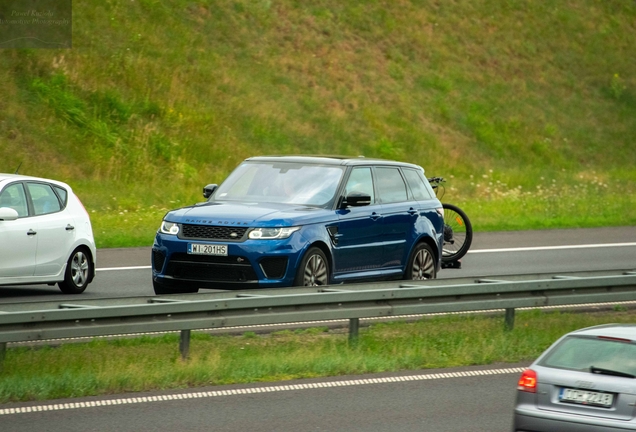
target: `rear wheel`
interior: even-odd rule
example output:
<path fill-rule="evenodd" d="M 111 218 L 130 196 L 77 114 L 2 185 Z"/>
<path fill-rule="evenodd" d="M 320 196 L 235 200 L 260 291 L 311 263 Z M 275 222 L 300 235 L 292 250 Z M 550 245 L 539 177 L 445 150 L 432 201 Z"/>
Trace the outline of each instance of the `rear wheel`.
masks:
<path fill-rule="evenodd" d="M 444 215 L 444 240 L 442 257 L 442 261 L 446 263 L 456 261 L 463 257 L 469 249 L 472 242 L 473 234 L 472 225 L 465 212 L 455 205 L 443 203 Z"/>
<path fill-rule="evenodd" d="M 87 251 L 83 248 L 79 248 L 74 250 L 67 263 L 65 272 L 64 281 L 57 283 L 61 291 L 66 294 L 78 294 L 83 292 L 86 288 L 90 281 L 91 276 L 93 272 L 93 263 Z"/>
<path fill-rule="evenodd" d="M 411 280 L 419 280 L 436 279 L 436 263 L 435 256 L 431 247 L 426 243 L 419 243 L 414 249 L 412 253 L 404 275 L 404 279 Z"/>
<path fill-rule="evenodd" d="M 312 247 L 307 252 L 303 258 L 301 264 L 298 268 L 294 284 L 296 286 L 320 286 L 327 285 L 329 281 L 329 265 L 326 257 L 322 250 L 316 247 Z"/>

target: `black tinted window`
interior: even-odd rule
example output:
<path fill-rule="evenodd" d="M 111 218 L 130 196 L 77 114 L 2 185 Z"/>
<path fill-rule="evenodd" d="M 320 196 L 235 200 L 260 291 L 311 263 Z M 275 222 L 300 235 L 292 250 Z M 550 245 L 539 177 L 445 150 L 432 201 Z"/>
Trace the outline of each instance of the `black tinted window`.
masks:
<path fill-rule="evenodd" d="M 406 186 L 398 168 L 381 167 L 376 169 L 376 173 L 379 197 L 382 203 L 390 203 L 407 201 L 407 191 Z"/>
<path fill-rule="evenodd" d="M 411 190 L 416 200 L 427 200 L 433 198 L 424 182 L 424 178 L 416 170 L 408 169 L 402 169 Z"/>

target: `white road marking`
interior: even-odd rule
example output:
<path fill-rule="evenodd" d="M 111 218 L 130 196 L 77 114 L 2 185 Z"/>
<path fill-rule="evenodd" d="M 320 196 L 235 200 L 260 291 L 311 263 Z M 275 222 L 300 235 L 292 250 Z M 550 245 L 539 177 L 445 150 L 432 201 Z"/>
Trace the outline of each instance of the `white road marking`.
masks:
<path fill-rule="evenodd" d="M 121 267 L 101 268 L 97 268 L 96 271 L 111 271 L 126 270 L 130 270 L 151 269 L 151 266 L 131 266 L 127 267 Z"/>
<path fill-rule="evenodd" d="M 71 402 L 60 404 L 29 405 L 20 407 L 0 409 L 0 416 L 5 415 L 47 411 L 66 410 L 117 405 L 126 405 L 187 399 L 195 399 L 217 397 L 222 397 L 258 393 L 265 393 L 300 390 L 307 390 L 330 387 L 346 387 L 373 384 L 389 383 L 460 378 L 489 375 L 517 374 L 525 371 L 524 366 L 514 368 L 508 368 L 477 370 L 457 372 L 433 373 L 403 376 L 335 381 L 289 385 L 277 385 L 202 392 L 185 392 L 174 394 L 140 397 L 107 399 L 84 402 Z"/>
<path fill-rule="evenodd" d="M 631 243 L 623 243 L 601 244 L 568 245 L 562 246 L 550 246 L 528 247 L 510 248 L 488 249 L 482 249 L 470 250 L 466 253 L 492 253 L 515 252 L 531 251 L 552 250 L 577 249 L 599 248 L 610 247 L 632 247 L 636 246 L 636 241 Z"/>

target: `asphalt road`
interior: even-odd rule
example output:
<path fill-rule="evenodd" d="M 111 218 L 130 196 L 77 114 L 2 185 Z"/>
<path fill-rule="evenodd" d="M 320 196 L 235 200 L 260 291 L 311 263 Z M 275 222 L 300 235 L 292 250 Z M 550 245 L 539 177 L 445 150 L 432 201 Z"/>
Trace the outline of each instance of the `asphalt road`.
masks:
<path fill-rule="evenodd" d="M 338 431 L 347 432 L 387 432 L 425 431 L 446 432 L 475 431 L 502 432 L 510 430 L 516 383 L 523 365 L 501 365 L 497 367 L 475 367 L 411 372 L 395 374 L 378 374 L 319 380 L 299 380 L 280 383 L 200 388 L 183 391 L 162 392 L 54 401 L 36 404 L 0 404 L 0 428 L 3 432 L 22 431 L 102 431 L 204 431 L 227 432 L 249 431 L 258 432 Z M 33 412 L 14 412 L 29 407 Z M 149 400 L 158 397 L 168 400 Z"/>
<path fill-rule="evenodd" d="M 510 431 L 516 383 L 522 365 L 496 365 L 498 366 L 408 372 L 285 382 L 202 388 L 139 394 L 111 395 L 105 397 L 0 405 L 0 431 L 174 431 L 341 431 L 345 432 L 402 431 Z M 636 269 L 636 227 L 524 232 L 477 233 L 470 253 L 464 258 L 462 268 L 442 270 L 440 278 L 489 276 L 594 270 Z M 89 298 L 152 295 L 149 264 L 149 248 L 99 250 L 99 271 L 96 280 L 81 297 Z M 68 299 L 54 287 L 28 287 L 0 288 L 0 303 Z"/>
<path fill-rule="evenodd" d="M 636 269 L 636 227 L 620 227 L 614 228 L 552 230 L 540 231 L 476 233 L 470 251 L 462 260 L 462 269 L 443 269 L 438 278 L 479 277 L 504 275 L 550 273 L 596 270 Z M 83 299 L 154 295 L 151 281 L 150 258 L 150 248 L 130 248 L 126 249 L 99 249 L 98 254 L 98 271 L 95 280 L 79 298 Z M 75 296 L 63 295 L 56 286 L 35 286 L 0 287 L 0 303 L 39 301 L 67 301 Z"/>

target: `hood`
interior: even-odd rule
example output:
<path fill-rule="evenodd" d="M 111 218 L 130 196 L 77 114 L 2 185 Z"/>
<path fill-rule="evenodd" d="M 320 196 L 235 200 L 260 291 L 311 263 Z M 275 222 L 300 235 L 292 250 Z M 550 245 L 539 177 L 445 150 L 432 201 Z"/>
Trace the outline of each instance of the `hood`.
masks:
<path fill-rule="evenodd" d="M 301 225 L 320 222 L 331 218 L 336 219 L 335 211 L 320 208 L 289 204 L 267 203 L 214 202 L 207 202 L 170 211 L 164 219 L 170 222 L 192 224 L 219 225 L 230 225 L 250 227 L 267 227 Z"/>

